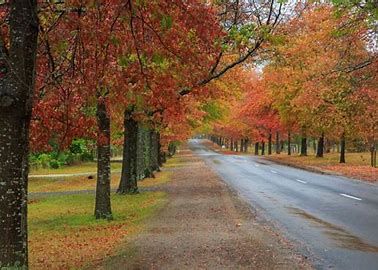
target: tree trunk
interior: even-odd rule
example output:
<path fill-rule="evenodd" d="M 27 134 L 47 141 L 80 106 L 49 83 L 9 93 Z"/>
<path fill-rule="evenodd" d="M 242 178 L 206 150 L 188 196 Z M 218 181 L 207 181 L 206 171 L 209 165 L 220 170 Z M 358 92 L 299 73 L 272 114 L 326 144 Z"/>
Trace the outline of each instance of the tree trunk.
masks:
<path fill-rule="evenodd" d="M 124 194 L 134 194 L 138 193 L 137 178 L 137 172 L 138 174 L 137 165 L 137 152 L 138 130 L 138 122 L 134 120 L 132 116 L 133 110 L 126 109 L 124 113 L 124 139 L 123 154 L 122 171 L 120 183 L 118 188 L 117 193 Z"/>
<path fill-rule="evenodd" d="M 142 150 L 143 160 L 143 174 L 144 178 L 148 178 L 152 177 L 151 164 L 150 158 L 151 154 L 150 153 L 151 149 L 150 138 L 150 129 L 146 128 L 141 128 L 142 131 L 143 129 L 142 135 L 143 139 L 143 143 L 142 147 L 143 151 Z"/>
<path fill-rule="evenodd" d="M 261 144 L 262 152 L 261 150 L 261 155 L 265 155 L 265 143 L 263 140 Z"/>
<path fill-rule="evenodd" d="M 291 132 L 288 132 L 288 155 L 291 155 Z"/>
<path fill-rule="evenodd" d="M 270 131 L 268 138 L 268 155 L 271 155 L 272 153 L 272 135 Z"/>
<path fill-rule="evenodd" d="M 159 171 L 159 159 L 158 161 L 159 146 L 157 133 L 155 130 L 151 130 L 150 134 L 151 148 L 151 168 L 152 172 L 155 171 Z M 174 154 L 172 151 L 170 144 L 169 146 L 169 155 L 171 158 Z"/>
<path fill-rule="evenodd" d="M 157 146 L 157 156 L 158 166 L 159 168 L 163 166 L 162 154 L 161 147 L 161 140 L 160 133 L 158 132 L 156 132 Z"/>
<path fill-rule="evenodd" d="M 259 144 L 257 141 L 255 144 L 255 150 L 254 154 L 257 155 L 259 154 Z"/>
<path fill-rule="evenodd" d="M 241 139 L 240 142 L 240 152 L 244 152 L 244 139 Z"/>
<path fill-rule="evenodd" d="M 234 141 L 232 137 L 231 139 L 230 146 L 230 150 L 233 151 L 234 151 Z"/>
<path fill-rule="evenodd" d="M 307 156 L 307 139 L 306 132 L 304 131 L 302 131 L 301 146 L 301 151 L 300 156 Z"/>
<path fill-rule="evenodd" d="M 377 168 L 377 152 L 375 143 L 373 142 L 370 148 L 371 158 L 371 166 L 375 168 L 376 166 Z"/>
<path fill-rule="evenodd" d="M 29 128 L 31 116 L 33 95 L 35 79 L 35 64 L 38 32 L 37 5 L 36 1 L 15 0 L 9 2 L 9 14 L 6 19 L 9 23 L 10 45 L 8 52 L 4 50 L 3 39 L 0 39 L 0 61 L 3 66 L 0 79 L 0 269 L 28 269 L 27 216 L 27 194 L 29 143 Z"/>
<path fill-rule="evenodd" d="M 282 152 L 284 148 L 284 142 L 285 141 L 281 140 L 280 145 L 280 152 Z"/>
<path fill-rule="evenodd" d="M 97 98 L 97 114 L 96 112 L 98 129 L 97 146 L 97 181 L 96 190 L 95 211 L 95 215 L 96 219 L 112 219 L 111 203 L 110 196 L 110 181 L 111 177 L 110 162 L 110 120 L 107 109 L 105 100 L 99 95 Z"/>
<path fill-rule="evenodd" d="M 316 156 L 317 157 L 323 157 L 324 155 L 324 134 L 323 132 L 319 138 L 318 143 L 317 149 Z"/>
<path fill-rule="evenodd" d="M 168 149 L 168 150 L 170 157 L 173 157 L 175 155 L 176 151 L 176 146 L 172 141 L 170 144 L 169 142 Z"/>
<path fill-rule="evenodd" d="M 340 141 L 340 163 L 346 163 L 345 156 L 345 147 L 346 145 L 345 134 L 343 131 Z"/>
<path fill-rule="evenodd" d="M 237 153 L 239 150 L 238 140 L 236 140 L 235 143 L 235 149 Z"/>
<path fill-rule="evenodd" d="M 276 134 L 275 143 L 276 143 L 275 148 L 276 154 L 280 154 L 281 151 L 279 137 L 279 133 L 277 130 Z"/>
<path fill-rule="evenodd" d="M 245 140 L 244 152 L 247 153 L 248 153 L 248 150 L 249 140 L 247 137 Z"/>

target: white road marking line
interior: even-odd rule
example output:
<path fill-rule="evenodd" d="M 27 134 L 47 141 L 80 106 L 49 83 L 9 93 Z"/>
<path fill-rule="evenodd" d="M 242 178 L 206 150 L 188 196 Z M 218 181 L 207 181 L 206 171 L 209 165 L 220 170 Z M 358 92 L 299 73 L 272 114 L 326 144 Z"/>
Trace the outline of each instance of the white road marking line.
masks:
<path fill-rule="evenodd" d="M 340 195 L 348 198 L 354 199 L 360 201 L 363 199 L 356 197 L 346 194 L 340 193 Z"/>
<path fill-rule="evenodd" d="M 271 170 L 272 173 L 277 174 L 277 172 L 273 170 Z"/>
<path fill-rule="evenodd" d="M 304 181 L 299 179 L 295 179 L 296 181 L 304 184 L 306 184 L 308 183 Z"/>

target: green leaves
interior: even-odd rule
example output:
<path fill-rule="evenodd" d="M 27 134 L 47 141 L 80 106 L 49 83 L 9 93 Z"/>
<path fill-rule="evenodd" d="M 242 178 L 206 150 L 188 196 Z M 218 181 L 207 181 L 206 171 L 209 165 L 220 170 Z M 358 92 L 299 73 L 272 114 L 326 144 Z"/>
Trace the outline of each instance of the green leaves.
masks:
<path fill-rule="evenodd" d="M 233 26 L 229 32 L 229 37 L 234 41 L 236 45 L 244 45 L 250 43 L 250 42 L 256 35 L 256 26 L 253 24 L 246 24 L 239 27 L 235 26 Z"/>
<path fill-rule="evenodd" d="M 161 26 L 162 30 L 170 30 L 168 29 L 172 28 L 173 21 L 171 16 L 169 15 L 163 15 L 161 19 Z"/>
<path fill-rule="evenodd" d="M 136 54 L 130 54 L 128 55 L 123 55 L 118 58 L 118 65 L 124 68 L 126 68 L 131 64 L 137 61 L 138 59 L 138 58 Z"/>
<path fill-rule="evenodd" d="M 152 66 L 156 67 L 162 70 L 166 70 L 169 66 L 169 60 L 163 56 L 157 53 L 154 53 L 152 57 Z"/>
<path fill-rule="evenodd" d="M 205 122 L 209 122 L 222 119 L 223 115 L 223 111 L 224 111 L 219 103 L 215 101 L 211 101 L 203 105 L 202 110 L 207 113 L 205 117 L 204 118 Z"/>

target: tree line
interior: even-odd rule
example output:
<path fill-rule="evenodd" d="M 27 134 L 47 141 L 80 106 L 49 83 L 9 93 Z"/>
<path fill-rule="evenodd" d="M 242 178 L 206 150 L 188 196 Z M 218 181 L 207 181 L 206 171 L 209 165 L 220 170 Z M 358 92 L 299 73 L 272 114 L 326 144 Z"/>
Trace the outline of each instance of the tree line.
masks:
<path fill-rule="evenodd" d="M 330 144 L 338 143 L 340 147 L 340 163 L 346 163 L 345 151 L 348 146 L 350 150 L 357 145 L 360 151 L 369 151 L 371 155 L 370 165 L 376 167 L 378 108 L 377 74 L 378 66 L 376 36 L 373 32 L 374 27 L 368 19 L 357 10 L 356 13 L 340 13 L 336 7 L 326 3 L 319 3 L 307 7 L 300 15 L 281 24 L 265 49 L 262 58 L 264 62 L 260 71 L 249 76 L 250 81 L 244 88 L 243 94 L 231 103 L 232 109 L 215 123 L 211 132 L 214 141 L 222 145 L 225 138 L 232 149 L 238 147 L 238 140 L 242 146 L 246 140 L 255 142 L 255 154 L 261 146 L 264 155 L 266 143 L 268 154 L 272 154 L 272 141 L 276 142 L 276 152 L 279 153 L 284 141 L 287 146 L 288 154 L 291 155 L 293 138 L 301 138 L 300 156 L 306 156 L 309 137 L 316 145 L 316 156 L 322 158 Z"/>

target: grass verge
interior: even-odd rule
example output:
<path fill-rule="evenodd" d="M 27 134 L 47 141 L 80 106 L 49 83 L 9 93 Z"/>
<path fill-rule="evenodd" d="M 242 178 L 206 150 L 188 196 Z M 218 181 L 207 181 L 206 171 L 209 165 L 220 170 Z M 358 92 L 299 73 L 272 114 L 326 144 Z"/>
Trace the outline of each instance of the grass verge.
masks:
<path fill-rule="evenodd" d="M 32 167 L 30 174 L 34 175 L 38 175 L 59 174 L 72 174 L 79 173 L 96 172 L 97 170 L 97 163 L 95 162 L 86 162 L 82 163 L 68 166 L 64 166 L 60 168 L 56 169 L 43 168 L 33 169 Z M 112 162 L 111 165 L 111 169 L 114 170 L 121 170 L 122 164 L 121 162 Z"/>
<path fill-rule="evenodd" d="M 112 204 L 114 221 L 96 220 L 93 216 L 94 197 L 90 194 L 65 195 L 49 197 L 29 202 L 29 212 L 28 216 L 29 228 L 30 269 L 78 269 L 101 261 L 107 256 L 112 254 L 114 250 L 124 239 L 127 235 L 137 232 L 143 225 L 144 220 L 150 216 L 166 202 L 166 194 L 161 192 L 146 192 L 136 195 L 112 195 Z"/>
<path fill-rule="evenodd" d="M 76 176 L 78 177 L 52 178 L 33 178 L 29 179 L 28 188 L 29 192 L 59 192 L 72 191 L 91 190 L 95 190 L 96 186 L 96 178 L 92 179 L 88 179 L 88 177 L 82 176 Z M 169 181 L 171 172 L 160 172 L 155 174 L 155 178 L 148 178 L 138 182 L 138 187 L 148 187 L 156 185 L 163 184 Z M 114 189 L 118 188 L 121 174 L 119 173 L 112 173 L 111 182 L 111 188 Z"/>

